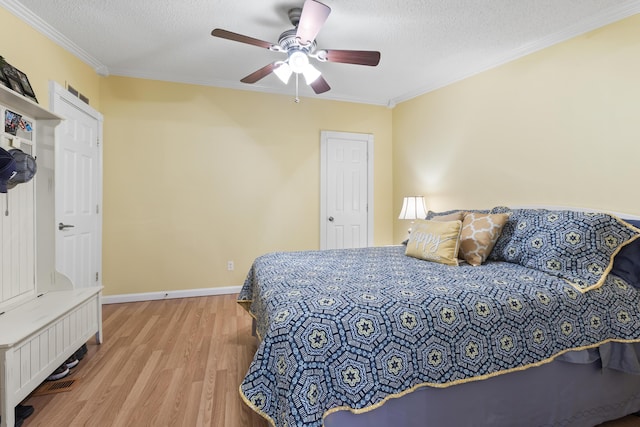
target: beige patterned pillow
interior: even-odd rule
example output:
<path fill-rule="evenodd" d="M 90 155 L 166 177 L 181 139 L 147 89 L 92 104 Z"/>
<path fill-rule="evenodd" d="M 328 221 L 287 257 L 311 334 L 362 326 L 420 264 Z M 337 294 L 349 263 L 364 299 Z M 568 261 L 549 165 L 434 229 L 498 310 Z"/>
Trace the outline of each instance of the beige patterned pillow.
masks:
<path fill-rule="evenodd" d="M 465 211 L 459 211 L 448 214 L 442 215 L 435 215 L 430 219 L 433 221 L 445 222 L 446 221 L 453 221 L 458 220 L 462 221 L 465 215 Z"/>
<path fill-rule="evenodd" d="M 425 260 L 451 265 L 457 266 L 459 262 L 457 258 L 460 240 L 460 235 L 462 228 L 462 221 L 458 220 L 445 222 L 426 220 L 416 220 L 413 225 L 407 246 L 405 252 L 406 255 Z"/>
<path fill-rule="evenodd" d="M 474 213 L 468 212 L 464 217 L 460 240 L 460 257 L 472 266 L 478 266 L 485 262 L 500 235 L 505 224 L 511 214 L 506 213 L 498 214 L 490 214 Z"/>

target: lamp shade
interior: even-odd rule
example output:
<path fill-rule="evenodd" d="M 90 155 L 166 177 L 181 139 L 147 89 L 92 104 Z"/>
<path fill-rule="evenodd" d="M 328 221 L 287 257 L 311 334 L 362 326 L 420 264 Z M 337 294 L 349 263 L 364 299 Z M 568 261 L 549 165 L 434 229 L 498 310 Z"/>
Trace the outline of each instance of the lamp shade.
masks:
<path fill-rule="evenodd" d="M 407 197 L 404 197 L 403 204 L 399 218 L 400 219 L 414 220 L 417 219 L 425 219 L 427 214 L 424 196 L 411 196 Z"/>
<path fill-rule="evenodd" d="M 285 62 L 281 62 L 276 66 L 278 67 L 274 68 L 274 72 L 279 79 L 285 84 L 287 84 L 292 73 L 291 67 Z"/>
<path fill-rule="evenodd" d="M 308 63 L 303 72 L 303 75 L 307 84 L 308 85 L 309 85 L 315 81 L 321 74 L 322 73 L 310 64 L 309 65 Z"/>

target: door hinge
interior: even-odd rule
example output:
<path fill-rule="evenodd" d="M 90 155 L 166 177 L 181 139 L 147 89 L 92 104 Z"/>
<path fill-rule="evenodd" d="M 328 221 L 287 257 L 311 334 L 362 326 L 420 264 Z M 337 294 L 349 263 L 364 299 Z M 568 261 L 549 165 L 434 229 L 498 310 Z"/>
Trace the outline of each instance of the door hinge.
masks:
<path fill-rule="evenodd" d="M 101 145 L 100 144 L 100 139 L 101 138 L 97 137 L 97 141 L 95 142 L 97 142 L 97 146 Z"/>
<path fill-rule="evenodd" d="M 96 205 L 96 214 L 99 214 L 99 205 Z"/>
<path fill-rule="evenodd" d="M 95 279 L 96 282 L 98 282 L 99 278 L 99 272 L 96 272 Z"/>

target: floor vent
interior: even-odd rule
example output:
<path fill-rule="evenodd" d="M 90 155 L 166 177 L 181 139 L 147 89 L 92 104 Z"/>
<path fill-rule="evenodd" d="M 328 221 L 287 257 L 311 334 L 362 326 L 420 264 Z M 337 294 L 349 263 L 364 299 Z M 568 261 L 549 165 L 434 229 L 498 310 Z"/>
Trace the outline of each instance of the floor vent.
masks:
<path fill-rule="evenodd" d="M 79 379 L 62 379 L 55 381 L 46 381 L 39 386 L 30 396 L 37 396 L 50 394 L 70 391 L 75 388 L 78 383 Z"/>

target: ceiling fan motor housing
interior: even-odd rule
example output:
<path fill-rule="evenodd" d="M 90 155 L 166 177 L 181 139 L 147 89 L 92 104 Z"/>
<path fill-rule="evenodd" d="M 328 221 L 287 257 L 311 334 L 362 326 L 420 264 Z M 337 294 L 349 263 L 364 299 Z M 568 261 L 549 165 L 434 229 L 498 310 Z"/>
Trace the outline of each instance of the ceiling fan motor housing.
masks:
<path fill-rule="evenodd" d="M 283 51 L 288 52 L 293 49 L 298 50 L 302 50 L 307 54 L 315 52 L 316 47 L 316 41 L 311 42 L 310 44 L 306 45 L 301 44 L 299 39 L 296 37 L 297 29 L 293 28 L 285 31 L 280 35 L 278 42 Z"/>

